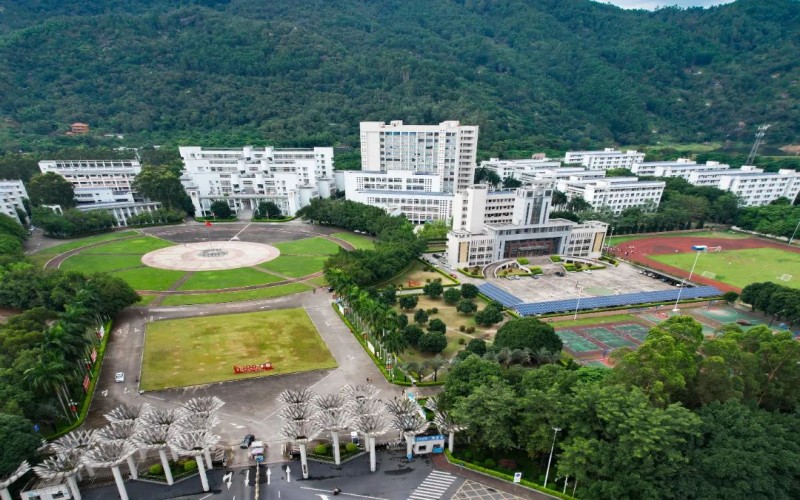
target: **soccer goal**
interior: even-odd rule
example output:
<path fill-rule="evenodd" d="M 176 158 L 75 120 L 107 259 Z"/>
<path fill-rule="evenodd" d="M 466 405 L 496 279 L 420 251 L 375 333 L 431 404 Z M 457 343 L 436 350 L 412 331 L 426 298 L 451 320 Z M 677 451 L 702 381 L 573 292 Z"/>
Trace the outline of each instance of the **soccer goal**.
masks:
<path fill-rule="evenodd" d="M 701 274 L 701 276 L 709 279 L 714 279 L 716 278 L 716 274 L 712 272 L 708 271 L 703 271 Z"/>
<path fill-rule="evenodd" d="M 790 274 L 783 274 L 778 278 L 782 281 L 787 282 L 791 280 L 793 276 Z"/>

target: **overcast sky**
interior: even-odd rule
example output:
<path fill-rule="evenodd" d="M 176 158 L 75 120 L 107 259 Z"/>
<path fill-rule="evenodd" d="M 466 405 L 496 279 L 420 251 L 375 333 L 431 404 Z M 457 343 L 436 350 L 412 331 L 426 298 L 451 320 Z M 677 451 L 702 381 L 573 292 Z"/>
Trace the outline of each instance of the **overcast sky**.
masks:
<path fill-rule="evenodd" d="M 707 7 L 726 3 L 730 3 L 734 0 L 597 0 L 603 3 L 609 3 L 627 9 L 645 9 L 652 10 L 661 6 L 670 6 L 691 7 L 698 6 Z"/>

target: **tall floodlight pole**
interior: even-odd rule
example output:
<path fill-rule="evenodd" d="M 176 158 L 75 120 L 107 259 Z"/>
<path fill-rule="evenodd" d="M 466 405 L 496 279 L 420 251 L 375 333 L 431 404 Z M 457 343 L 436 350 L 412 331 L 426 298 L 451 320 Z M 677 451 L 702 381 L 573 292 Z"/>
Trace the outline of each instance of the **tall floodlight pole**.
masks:
<path fill-rule="evenodd" d="M 692 246 L 692 249 L 696 251 L 696 256 L 690 271 L 688 278 L 690 281 L 692 277 L 699 258 L 699 255 L 707 250 L 706 246 L 698 245 L 700 246 Z M 679 309 L 678 305 L 682 294 L 682 290 L 684 289 L 686 285 L 687 279 L 684 279 L 681 284 L 675 304 L 675 305 L 672 311 L 678 313 Z"/>
<path fill-rule="evenodd" d="M 797 232 L 800 227 L 800 220 L 798 220 L 798 223 L 795 228 L 788 242 L 789 245 L 791 245 L 795 237 Z"/>
<path fill-rule="evenodd" d="M 579 291 L 579 292 L 576 304 L 573 320 L 577 320 L 577 317 L 580 303 L 581 295 L 584 289 L 583 287 L 578 287 Z"/>
<path fill-rule="evenodd" d="M 554 435 L 549 456 L 546 473 L 543 486 L 546 488 L 549 476 L 550 468 L 553 456 L 556 439 L 557 435 L 562 429 L 557 427 L 553 427 Z"/>

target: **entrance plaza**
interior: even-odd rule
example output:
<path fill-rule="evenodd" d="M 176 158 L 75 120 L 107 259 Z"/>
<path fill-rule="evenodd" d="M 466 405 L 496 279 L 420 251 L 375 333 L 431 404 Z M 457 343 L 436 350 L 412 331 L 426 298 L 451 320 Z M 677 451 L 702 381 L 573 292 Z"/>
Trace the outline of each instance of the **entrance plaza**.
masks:
<path fill-rule="evenodd" d="M 674 290 L 675 287 L 656 279 L 640 273 L 638 268 L 623 262 L 617 267 L 609 265 L 606 269 L 587 272 L 569 272 L 563 277 L 557 276 L 555 272 L 563 269 L 560 264 L 550 262 L 549 258 L 533 258 L 530 265 L 541 266 L 543 273 L 539 278 L 525 277 L 515 280 L 504 278 L 489 278 L 485 280 L 521 299 L 523 303 L 548 301 L 577 298 L 579 294 L 583 298 L 587 297 L 667 290 Z"/>

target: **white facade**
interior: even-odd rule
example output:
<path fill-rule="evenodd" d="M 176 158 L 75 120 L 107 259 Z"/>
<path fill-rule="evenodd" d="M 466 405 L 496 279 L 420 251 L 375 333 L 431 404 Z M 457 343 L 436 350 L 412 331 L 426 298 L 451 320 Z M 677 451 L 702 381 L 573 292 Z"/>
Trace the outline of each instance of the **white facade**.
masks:
<path fill-rule="evenodd" d="M 122 202 L 120 203 L 101 203 L 78 205 L 76 209 L 83 212 L 97 210 L 104 210 L 110 213 L 115 219 L 115 225 L 119 227 L 128 227 L 128 217 L 146 212 L 152 212 L 160 208 L 160 203 L 154 202 Z"/>
<path fill-rule="evenodd" d="M 661 181 L 640 181 L 635 177 L 612 177 L 601 180 L 589 181 L 560 181 L 557 188 L 566 194 L 568 200 L 577 197 L 581 197 L 595 209 L 606 207 L 612 210 L 614 214 L 620 214 L 625 208 L 638 207 L 648 205 L 657 206 L 660 202 L 666 183 Z"/>
<path fill-rule="evenodd" d="M 552 189 L 545 181 L 513 190 L 489 191 L 485 185 L 476 185 L 456 194 L 453 207 L 453 230 L 448 234 L 447 251 L 448 265 L 452 268 L 459 268 L 485 265 L 502 259 L 529 256 L 571 253 L 576 256 L 594 258 L 599 257 L 607 225 L 600 222 L 589 222 L 580 225 L 564 219 L 550 219 Z"/>
<path fill-rule="evenodd" d="M 624 152 L 616 150 L 612 148 L 607 148 L 602 151 L 569 151 L 565 153 L 564 164 L 579 164 L 591 170 L 603 170 L 625 168 L 632 169 L 635 164 L 643 162 L 645 155 L 634 150 L 629 150 Z"/>
<path fill-rule="evenodd" d="M 74 196 L 75 202 L 79 204 L 92 203 L 111 203 L 134 202 L 134 198 L 133 193 L 124 191 L 117 191 L 111 188 L 95 187 L 97 188 L 79 188 L 74 190 Z"/>
<path fill-rule="evenodd" d="M 678 167 L 690 165 L 699 165 L 693 160 L 684 158 L 680 158 L 674 161 L 667 161 L 645 162 L 638 163 L 631 168 L 631 171 L 638 176 L 654 176 L 657 167 Z"/>
<path fill-rule="evenodd" d="M 0 212 L 23 224 L 18 215 L 17 209 L 25 211 L 22 199 L 28 199 L 28 195 L 22 180 L 0 180 Z"/>
<path fill-rule="evenodd" d="M 363 171 L 410 171 L 418 174 L 437 175 L 442 179 L 442 191 L 450 193 L 469 187 L 473 183 L 479 131 L 477 126 L 460 125 L 459 121 L 446 121 L 436 125 L 407 125 L 399 120 L 386 124 L 382 122 L 360 122 L 361 159 Z"/>
<path fill-rule="evenodd" d="M 794 202 L 800 192 L 800 172 L 788 169 L 783 169 L 776 173 L 768 173 L 759 168 L 751 166 L 742 166 L 740 170 L 732 170 L 719 177 L 719 189 L 731 192 L 739 197 L 741 205 L 750 206 L 765 205 L 781 197 L 785 197 Z"/>
<path fill-rule="evenodd" d="M 509 160 L 501 160 L 497 158 L 490 158 L 490 160 L 481 162 L 480 167 L 494 171 L 501 179 L 512 178 L 525 182 L 526 180 L 531 179 L 539 172 L 543 170 L 549 170 L 561 167 L 561 161 L 542 157 L 540 158 Z"/>
<path fill-rule="evenodd" d="M 311 149 L 276 149 L 271 147 L 259 148 L 246 146 L 242 148 L 219 148 L 179 147 L 184 166 L 181 182 L 192 200 L 196 216 L 211 216 L 210 207 L 214 201 L 226 201 L 235 212 L 256 210 L 260 202 L 275 202 L 284 215 L 293 216 L 299 209 L 309 204 L 312 199 L 318 197 L 328 198 L 337 191 L 333 175 L 333 147 L 318 147 Z"/>
<path fill-rule="evenodd" d="M 132 184 L 135 178 L 141 171 L 141 166 L 136 159 L 125 159 L 123 160 L 44 160 L 39 162 L 39 168 L 42 173 L 54 172 L 72 183 L 74 189 L 87 188 L 107 188 L 118 192 L 133 193 Z"/>

